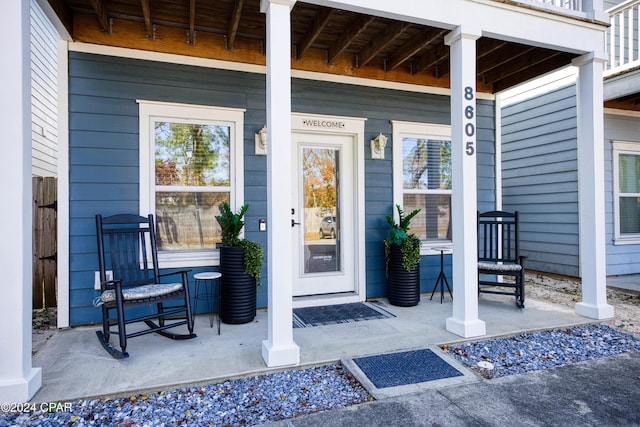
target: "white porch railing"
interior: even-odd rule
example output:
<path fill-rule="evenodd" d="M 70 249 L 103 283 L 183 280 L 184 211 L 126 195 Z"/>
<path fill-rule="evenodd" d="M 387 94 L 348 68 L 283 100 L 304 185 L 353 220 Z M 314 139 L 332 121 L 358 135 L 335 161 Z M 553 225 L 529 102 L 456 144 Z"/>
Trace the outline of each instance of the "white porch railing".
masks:
<path fill-rule="evenodd" d="M 607 47 L 609 58 L 607 70 L 615 73 L 640 66 L 640 61 L 638 45 L 639 37 L 639 33 L 638 22 L 640 10 L 640 0 L 628 0 L 606 11 L 611 16 L 611 25 L 607 31 Z"/>
<path fill-rule="evenodd" d="M 580 11 L 582 10 L 582 0 L 536 0 L 538 2 L 558 7 L 571 10 Z"/>

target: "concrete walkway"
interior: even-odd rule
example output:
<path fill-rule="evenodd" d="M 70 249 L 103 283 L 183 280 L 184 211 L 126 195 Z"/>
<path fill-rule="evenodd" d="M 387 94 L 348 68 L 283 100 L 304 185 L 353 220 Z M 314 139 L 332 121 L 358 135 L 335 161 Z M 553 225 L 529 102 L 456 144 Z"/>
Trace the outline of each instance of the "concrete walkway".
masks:
<path fill-rule="evenodd" d="M 110 396 L 130 396 L 139 392 L 150 392 L 169 389 L 186 384 L 203 384 L 219 382 L 225 379 L 270 372 L 261 358 L 261 343 L 267 336 L 267 311 L 259 311 L 256 320 L 244 325 L 222 325 L 221 335 L 217 335 L 216 328 L 210 328 L 207 315 L 196 317 L 196 340 L 172 341 L 157 335 L 147 335 L 131 339 L 127 349 L 131 356 L 124 360 L 114 360 L 103 350 L 95 334 L 97 327 L 75 328 L 56 332 L 34 355 L 33 366 L 43 368 L 43 386 L 34 397 L 33 402 L 67 401 L 84 398 Z M 353 357 L 426 347 L 447 343 L 461 342 L 463 338 L 445 331 L 445 319 L 451 316 L 452 304 L 448 297 L 441 305 L 439 297 L 429 301 L 429 294 L 423 294 L 419 306 L 407 308 L 391 306 L 384 299 L 385 308 L 397 317 L 391 319 L 373 320 L 344 324 L 294 329 L 294 339 L 301 349 L 301 367 L 330 363 Z M 487 337 L 510 335 L 522 332 L 572 326 L 592 322 L 565 307 L 528 299 L 525 310 L 517 309 L 512 297 L 481 295 L 479 307 L 479 317 L 486 322 Z"/>

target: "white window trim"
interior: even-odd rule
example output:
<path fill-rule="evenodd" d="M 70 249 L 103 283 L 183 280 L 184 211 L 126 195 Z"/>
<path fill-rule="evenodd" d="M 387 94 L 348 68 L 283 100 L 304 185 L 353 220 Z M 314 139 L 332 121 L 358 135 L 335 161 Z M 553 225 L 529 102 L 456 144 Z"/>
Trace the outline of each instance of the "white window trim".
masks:
<path fill-rule="evenodd" d="M 620 231 L 620 222 L 619 217 L 620 211 L 619 200 L 620 202 L 619 173 L 619 154 L 630 154 L 640 156 L 640 142 L 633 142 L 612 140 L 613 152 L 613 204 L 614 216 L 613 220 L 614 226 L 614 245 L 619 245 L 640 244 L 640 234 L 622 235 Z"/>
<path fill-rule="evenodd" d="M 404 136 L 416 136 L 434 138 L 439 138 L 451 140 L 451 125 L 445 125 L 391 120 L 392 127 L 393 181 L 394 218 L 398 221 L 395 205 L 399 204 L 404 209 L 403 202 L 402 161 L 402 141 Z M 421 255 L 440 255 L 440 248 L 452 248 L 452 241 L 421 241 Z M 434 190 L 434 195 L 439 190 Z M 449 193 L 447 190 L 442 193 Z"/>
<path fill-rule="evenodd" d="M 154 176 L 155 154 L 155 144 L 152 130 L 154 118 L 166 118 L 190 121 L 202 121 L 226 123 L 232 130 L 230 149 L 231 161 L 231 177 L 230 205 L 235 211 L 244 204 L 244 173 L 243 169 L 244 123 L 244 109 L 224 108 L 190 104 L 172 103 L 142 100 L 137 100 L 139 107 L 139 137 L 140 193 L 139 197 L 140 215 L 146 216 L 150 213 L 155 213 L 155 180 Z M 215 266 L 219 265 L 219 250 L 205 251 L 158 252 L 158 263 L 160 268 L 197 267 Z"/>

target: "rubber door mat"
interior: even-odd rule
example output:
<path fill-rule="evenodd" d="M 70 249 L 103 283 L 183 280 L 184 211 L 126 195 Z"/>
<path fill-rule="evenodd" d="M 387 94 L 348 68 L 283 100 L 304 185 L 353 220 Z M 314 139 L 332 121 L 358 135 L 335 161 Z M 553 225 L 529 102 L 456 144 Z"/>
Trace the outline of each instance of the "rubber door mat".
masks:
<path fill-rule="evenodd" d="M 374 302 L 364 302 L 360 303 L 355 303 L 332 305 L 313 307 L 298 308 L 293 310 L 293 327 L 300 328 L 343 323 L 348 323 L 376 319 L 393 318 L 395 316 L 384 309 L 380 303 Z"/>
<path fill-rule="evenodd" d="M 370 381 L 378 388 L 382 388 L 413 384 L 460 376 L 464 375 L 440 357 L 430 349 L 422 349 L 410 351 L 393 353 L 357 358 L 352 359 Z"/>

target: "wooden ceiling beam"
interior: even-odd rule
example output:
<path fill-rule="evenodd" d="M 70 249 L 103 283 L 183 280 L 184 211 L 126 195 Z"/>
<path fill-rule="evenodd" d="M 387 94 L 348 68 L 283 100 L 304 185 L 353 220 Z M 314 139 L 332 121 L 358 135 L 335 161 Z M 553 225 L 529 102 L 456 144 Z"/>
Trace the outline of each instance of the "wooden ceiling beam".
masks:
<path fill-rule="evenodd" d="M 111 32 L 111 25 L 110 27 L 108 12 L 102 0 L 91 0 L 92 6 L 95 12 L 102 32 L 110 34 Z"/>
<path fill-rule="evenodd" d="M 482 38 L 477 41 L 477 57 L 478 61 L 483 58 L 493 53 L 506 46 L 508 42 L 492 39 Z"/>
<path fill-rule="evenodd" d="M 314 18 L 312 26 L 309 30 L 296 44 L 296 59 L 300 59 L 311 46 L 324 29 L 329 22 L 332 15 L 335 9 L 327 8 L 323 8 Z"/>
<path fill-rule="evenodd" d="M 441 62 L 436 66 L 434 76 L 439 79 L 441 79 L 444 77 L 448 76 L 450 72 L 450 61 L 448 57 L 447 60 Z"/>
<path fill-rule="evenodd" d="M 226 45 L 227 50 L 233 50 L 237 34 L 238 29 L 242 14 L 242 9 L 244 4 L 244 0 L 236 0 L 231 16 L 229 20 L 229 24 L 227 32 Z"/>
<path fill-rule="evenodd" d="M 187 44 L 191 46 L 195 45 L 196 41 L 196 37 L 195 28 L 196 0 L 189 0 L 189 16 L 188 29 L 189 27 L 187 38 Z"/>
<path fill-rule="evenodd" d="M 150 0 L 140 0 L 141 5 L 142 9 L 145 26 L 145 34 L 148 39 L 152 40 L 156 37 L 153 28 L 153 24 L 151 14 Z"/>
<path fill-rule="evenodd" d="M 528 49 L 519 55 L 513 57 L 512 60 L 502 62 L 503 66 L 495 67 L 488 71 L 482 73 L 483 81 L 487 84 L 492 84 L 497 81 L 504 79 L 514 74 L 518 74 L 527 69 L 545 61 L 547 61 L 560 54 L 562 52 L 557 52 L 544 49 L 535 49 L 533 50 Z"/>
<path fill-rule="evenodd" d="M 441 30 L 435 31 L 431 30 L 427 30 L 422 32 L 414 38 L 412 42 L 405 44 L 403 48 L 394 53 L 387 61 L 386 66 L 387 70 L 393 70 L 403 63 L 407 61 L 425 47 L 442 41 L 441 39 L 448 30 Z"/>
<path fill-rule="evenodd" d="M 429 50 L 415 61 L 412 68 L 412 75 L 426 70 L 443 62 L 448 62 L 449 51 L 449 47 L 443 44 L 440 44 Z"/>
<path fill-rule="evenodd" d="M 493 80 L 492 84 L 494 93 L 507 89 L 523 82 L 555 70 L 570 64 L 572 60 L 578 55 L 562 52 L 550 51 L 546 51 L 546 58 L 534 63 L 530 63 L 525 66 L 521 64 L 508 64 L 512 71 L 499 79 Z"/>
<path fill-rule="evenodd" d="M 535 52 L 536 48 L 531 46 L 516 45 L 506 49 L 496 50 L 493 53 L 485 55 L 477 60 L 477 73 L 482 74 L 489 73 L 490 71 L 502 68 L 504 64 L 511 63 L 519 57 L 521 61 L 526 62 L 528 57 Z"/>
<path fill-rule="evenodd" d="M 374 16 L 367 15 L 363 15 L 349 26 L 347 30 L 342 35 L 342 36 L 331 45 L 328 50 L 328 63 L 330 64 L 346 49 L 353 39 L 357 36 L 370 24 L 376 19 Z"/>
<path fill-rule="evenodd" d="M 395 21 L 386 26 L 383 32 L 369 42 L 365 47 L 365 48 L 358 53 L 358 60 L 357 67 L 363 67 L 368 63 L 379 53 L 408 29 L 411 25 L 399 21 Z"/>

